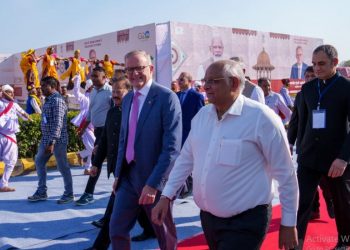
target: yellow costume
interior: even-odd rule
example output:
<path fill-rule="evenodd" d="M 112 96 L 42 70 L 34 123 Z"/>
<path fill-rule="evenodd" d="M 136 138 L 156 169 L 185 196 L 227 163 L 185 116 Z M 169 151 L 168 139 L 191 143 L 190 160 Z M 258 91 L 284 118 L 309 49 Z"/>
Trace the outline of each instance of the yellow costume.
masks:
<path fill-rule="evenodd" d="M 36 63 L 35 52 L 32 48 L 26 52 L 21 54 L 22 57 L 20 63 L 20 67 L 23 73 L 25 82 L 26 82 L 27 86 L 29 86 L 33 84 L 36 88 L 40 87 L 39 74 Z"/>
<path fill-rule="evenodd" d="M 81 81 L 85 81 L 85 68 L 80 65 L 81 63 L 80 59 L 74 58 L 72 58 L 72 62 L 70 66 L 66 72 L 65 72 L 60 76 L 61 80 L 65 80 L 68 77 L 72 77 L 76 75 L 79 71 L 81 77 Z"/>
<path fill-rule="evenodd" d="M 103 67 L 105 71 L 106 75 L 108 78 L 112 78 L 114 74 L 114 65 L 116 64 L 118 64 L 112 61 L 105 61 L 104 59 L 103 63 Z"/>
<path fill-rule="evenodd" d="M 59 79 L 58 76 L 56 69 L 56 60 L 53 56 L 46 53 L 43 59 L 42 66 L 42 78 L 46 77 L 47 76 L 51 76 L 57 79 L 57 80 Z"/>

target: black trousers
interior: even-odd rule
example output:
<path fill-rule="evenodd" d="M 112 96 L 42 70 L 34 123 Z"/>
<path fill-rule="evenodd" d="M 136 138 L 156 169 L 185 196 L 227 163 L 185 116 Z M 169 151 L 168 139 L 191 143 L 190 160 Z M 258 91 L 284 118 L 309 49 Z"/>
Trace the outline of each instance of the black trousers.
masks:
<path fill-rule="evenodd" d="M 113 208 L 115 197 L 114 193 L 112 193 L 109 200 L 104 216 L 105 220 L 103 226 L 99 232 L 97 236 L 93 245 L 93 248 L 95 248 L 98 250 L 108 250 L 110 244 L 109 231 L 110 218 L 113 210 Z M 142 208 L 138 217 L 138 221 L 144 232 L 145 233 L 149 235 L 155 235 L 155 233 L 151 224 L 144 210 Z"/>
<path fill-rule="evenodd" d="M 200 215 L 202 225 L 205 237 L 209 246 L 210 250 L 228 250 L 237 249 L 251 250 L 260 249 L 262 243 L 266 235 L 271 218 L 271 205 L 260 205 L 229 218 L 222 218 L 215 216 L 210 213 L 201 210 Z"/>
<path fill-rule="evenodd" d="M 332 202 L 332 197 L 328 182 L 327 178 L 326 177 L 322 177 L 320 181 L 319 185 L 322 191 L 323 196 L 326 203 L 328 204 Z M 315 212 L 319 212 L 320 202 L 319 203 L 320 196 L 318 190 L 317 190 L 315 194 L 315 195 L 312 207 L 312 211 Z"/>
<path fill-rule="evenodd" d="M 297 172 L 299 187 L 299 205 L 297 222 L 298 236 L 299 239 L 304 239 L 306 232 L 309 219 L 311 213 L 313 200 L 318 186 L 322 177 L 326 178 L 333 201 L 334 206 L 335 218 L 338 234 L 338 242 L 350 246 L 350 166 L 348 165 L 343 175 L 337 178 L 331 178 L 316 170 L 303 166 L 299 166 Z"/>
<path fill-rule="evenodd" d="M 91 176 L 90 175 L 86 186 L 85 193 L 93 194 L 94 192 L 95 186 L 99 178 L 101 171 L 101 169 L 99 169 L 99 170 L 96 175 L 96 176 L 93 177 Z M 96 127 L 94 130 L 94 134 L 96 138 L 94 145 L 96 146 L 98 143 L 102 135 L 104 127 Z M 92 155 L 91 159 L 93 162 L 94 156 L 94 155 Z"/>

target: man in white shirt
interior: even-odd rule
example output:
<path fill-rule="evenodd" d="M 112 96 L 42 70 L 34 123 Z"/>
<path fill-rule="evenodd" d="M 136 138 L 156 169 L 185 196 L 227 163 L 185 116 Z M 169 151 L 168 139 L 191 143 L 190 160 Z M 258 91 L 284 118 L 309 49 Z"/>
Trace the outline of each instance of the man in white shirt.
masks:
<path fill-rule="evenodd" d="M 190 133 L 172 170 L 159 202 L 152 212 L 152 219 L 155 224 L 160 224 L 166 214 L 169 202 L 173 199 L 177 191 L 189 174 L 193 172 L 193 188 L 194 200 L 201 210 L 200 216 L 204 233 L 210 249 L 259 249 L 266 234 L 271 216 L 272 184 L 272 177 L 279 182 L 279 191 L 282 208 L 282 217 L 279 238 L 279 247 L 287 249 L 295 247 L 297 243 L 296 218 L 298 203 L 298 186 L 294 167 L 292 162 L 285 131 L 282 122 L 268 107 L 243 96 L 241 92 L 244 87 L 244 74 L 239 64 L 231 60 L 223 60 L 211 64 L 206 72 L 204 88 L 207 94 L 210 104 L 202 108 L 193 119 Z"/>
<path fill-rule="evenodd" d="M 288 107 L 289 109 L 293 110 L 293 108 L 294 104 L 289 92 L 290 82 L 290 80 L 286 78 L 281 80 L 282 84 L 282 88 L 280 90 L 280 94 L 282 97 L 285 103 Z"/>
<path fill-rule="evenodd" d="M 271 85 L 270 81 L 266 78 L 259 78 L 258 80 L 258 84 L 262 89 L 264 93 L 265 97 L 265 104 L 270 108 L 278 115 L 280 116 L 283 121 L 284 124 L 287 124 L 290 120 L 292 113 L 292 112 L 288 107 L 284 101 L 283 98 L 280 94 L 276 93 L 271 90 Z"/>

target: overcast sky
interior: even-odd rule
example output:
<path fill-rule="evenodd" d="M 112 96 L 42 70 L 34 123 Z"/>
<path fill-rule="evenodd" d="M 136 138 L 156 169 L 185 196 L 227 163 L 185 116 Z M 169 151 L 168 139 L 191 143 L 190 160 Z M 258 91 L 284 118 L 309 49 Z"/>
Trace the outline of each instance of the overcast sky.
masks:
<path fill-rule="evenodd" d="M 243 28 L 261 31 L 283 33 L 324 39 L 324 42 L 334 45 L 338 50 L 340 60 L 350 60 L 350 0 L 311 0 L 307 1 L 297 0 L 292 1 L 278 0 L 246 0 L 242 1 L 234 0 L 134 0 L 9 0 L 0 0 L 0 16 L 1 32 L 0 53 L 14 53 L 23 51 L 29 48 L 37 48 L 111 32 L 139 25 L 175 21 L 209 25 L 227 27 Z"/>

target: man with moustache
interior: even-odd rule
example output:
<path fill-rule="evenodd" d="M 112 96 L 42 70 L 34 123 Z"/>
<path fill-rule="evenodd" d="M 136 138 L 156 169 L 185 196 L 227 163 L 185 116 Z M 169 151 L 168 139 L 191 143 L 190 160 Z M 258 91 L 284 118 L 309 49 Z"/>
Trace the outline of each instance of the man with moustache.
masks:
<path fill-rule="evenodd" d="M 115 172 L 115 180 L 113 186 L 116 195 L 110 223 L 110 236 L 113 250 L 125 250 L 130 249 L 130 238 L 129 233 L 135 224 L 139 213 L 142 208 L 150 220 L 151 210 L 159 198 L 174 162 L 179 153 L 181 145 L 182 124 L 180 103 L 175 93 L 153 81 L 152 77 L 154 69 L 150 55 L 143 51 L 131 51 L 125 57 L 125 69 L 134 90 L 124 97 L 122 107 L 122 119 L 117 162 Z M 152 224 L 157 237 L 160 249 L 176 249 L 177 245 L 176 229 L 173 220 L 169 202 L 169 210 L 163 223 L 157 226 Z"/>
<path fill-rule="evenodd" d="M 298 168 L 297 172 L 299 184 L 300 196 L 297 225 L 299 242 L 299 248 L 302 249 L 315 193 L 322 177 L 326 178 L 328 183 L 333 200 L 335 217 L 338 233 L 338 242 L 335 249 L 347 249 L 350 245 L 350 170 L 349 166 L 350 154 L 350 135 L 348 129 L 350 117 L 350 81 L 336 73 L 336 67 L 338 63 L 338 54 L 336 49 L 331 45 L 321 45 L 313 51 L 312 61 L 315 74 L 317 78 L 304 84 L 300 93 L 299 107 L 300 121 L 296 124 L 300 133 L 297 138 L 299 141 L 298 164 Z"/>

